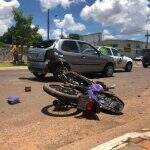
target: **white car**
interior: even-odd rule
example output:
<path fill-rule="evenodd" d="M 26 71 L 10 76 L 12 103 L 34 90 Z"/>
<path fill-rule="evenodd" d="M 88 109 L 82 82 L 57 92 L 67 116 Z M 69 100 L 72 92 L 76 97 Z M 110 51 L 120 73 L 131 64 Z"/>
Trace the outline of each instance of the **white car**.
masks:
<path fill-rule="evenodd" d="M 116 67 L 115 65 L 116 70 L 117 69 L 123 68 L 126 72 L 131 72 L 132 70 L 133 65 L 133 61 L 132 59 L 121 54 L 116 48 L 104 46 L 101 46 L 97 48 L 103 55 L 105 55 L 109 56 L 114 59 Z"/>

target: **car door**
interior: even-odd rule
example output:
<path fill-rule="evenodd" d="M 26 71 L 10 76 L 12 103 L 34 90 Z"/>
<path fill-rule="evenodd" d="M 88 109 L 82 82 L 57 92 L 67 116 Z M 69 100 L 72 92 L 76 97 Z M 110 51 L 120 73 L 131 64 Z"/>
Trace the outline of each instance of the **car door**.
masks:
<path fill-rule="evenodd" d="M 113 56 L 114 59 L 116 64 L 116 68 L 122 68 L 123 66 L 123 58 L 117 49 L 113 48 L 111 48 Z"/>
<path fill-rule="evenodd" d="M 104 66 L 104 61 L 106 61 L 102 58 L 101 57 L 98 53 L 98 51 L 91 45 L 87 43 L 83 42 L 78 42 L 78 43 L 80 50 L 81 56 L 81 60 L 82 64 L 83 72 L 97 72 L 102 71 L 102 70 Z"/>
<path fill-rule="evenodd" d="M 79 53 L 79 49 L 76 41 L 70 40 L 67 40 L 63 41 L 63 42 L 61 46 L 61 49 L 63 53 L 63 57 L 64 61 L 70 65 L 72 71 L 74 71 L 81 72 L 83 68 L 82 69 L 81 63 L 82 65 L 81 54 Z"/>

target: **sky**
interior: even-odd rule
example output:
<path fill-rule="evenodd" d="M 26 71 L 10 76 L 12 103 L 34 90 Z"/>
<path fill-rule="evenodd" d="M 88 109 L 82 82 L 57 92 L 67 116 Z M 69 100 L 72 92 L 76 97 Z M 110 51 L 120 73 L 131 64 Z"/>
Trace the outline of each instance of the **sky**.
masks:
<path fill-rule="evenodd" d="M 61 32 L 62 27 L 63 29 L 63 33 L 66 37 L 70 33 L 75 33 L 83 35 L 92 33 L 103 32 L 103 39 L 120 39 L 141 40 L 145 40 L 145 36 L 146 30 L 150 30 L 150 23 L 149 19 L 150 13 L 150 0 L 0 0 L 0 35 L 3 35 L 8 29 L 8 28 L 14 24 L 13 16 L 11 12 L 13 7 L 21 9 L 24 13 L 24 15 L 33 15 L 33 26 L 39 25 L 39 32 L 45 40 L 47 36 L 47 10 L 50 9 L 50 38 L 58 38 Z"/>

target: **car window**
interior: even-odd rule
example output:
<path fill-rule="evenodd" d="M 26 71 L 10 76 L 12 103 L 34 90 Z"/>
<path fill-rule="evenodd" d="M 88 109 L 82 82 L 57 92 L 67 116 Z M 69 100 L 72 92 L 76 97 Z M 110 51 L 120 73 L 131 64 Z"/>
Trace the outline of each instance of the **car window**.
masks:
<path fill-rule="evenodd" d="M 80 50 L 82 54 L 93 55 L 97 55 L 97 53 L 95 49 L 90 45 L 86 43 L 82 42 L 78 42 L 79 44 Z"/>
<path fill-rule="evenodd" d="M 62 49 L 63 51 L 70 52 L 79 53 L 79 51 L 77 45 L 75 41 L 64 41 L 62 45 Z"/>
<path fill-rule="evenodd" d="M 54 44 L 56 40 L 46 40 L 48 41 L 43 41 L 38 43 L 35 45 L 33 45 L 33 47 L 38 48 L 46 48 L 50 47 Z"/>
<path fill-rule="evenodd" d="M 104 47 L 102 47 L 99 49 L 102 54 L 105 55 L 109 55 L 110 57 L 111 53 L 110 48 Z"/>
<path fill-rule="evenodd" d="M 121 55 L 117 50 L 112 48 L 113 55 L 116 56 L 122 57 L 121 56 Z"/>

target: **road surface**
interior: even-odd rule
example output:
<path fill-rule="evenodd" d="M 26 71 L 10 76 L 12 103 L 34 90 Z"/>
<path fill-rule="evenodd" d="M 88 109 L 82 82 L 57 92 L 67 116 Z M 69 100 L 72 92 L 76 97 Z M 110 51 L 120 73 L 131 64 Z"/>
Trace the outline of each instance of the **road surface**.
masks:
<path fill-rule="evenodd" d="M 46 94 L 42 89 L 44 82 L 52 82 L 54 77 L 47 77 L 45 81 L 40 81 L 36 80 L 32 74 L 27 70 L 20 70 L 0 71 L 0 139 L 0 149 L 11 149 L 15 150 L 26 149 L 52 149 L 50 150 L 61 148 L 68 149 L 67 146 L 69 143 L 69 146 L 74 145 L 79 146 L 74 143 L 79 143 L 83 140 L 89 138 L 89 142 L 87 140 L 82 143 L 85 150 L 93 146 L 88 143 L 91 141 L 95 141 L 92 145 L 96 145 L 96 141 L 91 138 L 96 138 L 96 135 L 100 136 L 105 134 L 105 137 L 109 136 L 109 134 L 113 137 L 115 132 L 120 132 L 126 128 L 128 130 L 132 129 L 133 130 L 141 127 L 143 122 L 148 118 L 150 118 L 150 99 L 149 101 L 150 93 L 150 68 L 144 69 L 142 66 L 134 67 L 132 72 L 128 73 L 121 71 L 115 72 L 114 77 L 108 78 L 104 78 L 99 75 L 87 76 L 95 81 L 97 80 L 102 81 L 110 85 L 115 84 L 116 88 L 113 92 L 119 96 L 125 103 L 125 107 L 122 115 L 114 115 L 103 113 L 98 114 L 98 115 L 92 118 L 83 118 L 78 116 L 62 117 L 54 117 L 49 115 L 48 110 L 49 106 L 54 99 L 54 98 Z M 11 95 L 15 95 L 20 97 L 21 103 L 14 105 L 8 105 L 6 102 L 6 98 Z M 24 86 L 32 86 L 32 91 L 28 93 L 24 93 Z M 150 126 L 147 122 L 144 127 Z M 82 149 L 80 146 L 78 149 Z M 74 147 L 75 149 L 78 147 Z"/>

